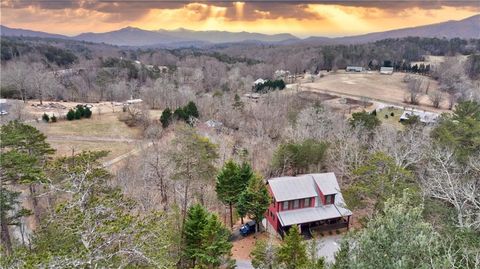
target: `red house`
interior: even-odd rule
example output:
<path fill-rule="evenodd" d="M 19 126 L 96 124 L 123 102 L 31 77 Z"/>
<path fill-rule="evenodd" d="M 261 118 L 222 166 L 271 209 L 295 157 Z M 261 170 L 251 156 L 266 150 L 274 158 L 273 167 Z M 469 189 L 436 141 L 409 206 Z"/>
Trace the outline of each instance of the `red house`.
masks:
<path fill-rule="evenodd" d="M 270 225 L 282 236 L 294 224 L 298 225 L 303 233 L 310 233 L 311 229 L 326 230 L 330 230 L 349 227 L 350 217 L 352 213 L 345 205 L 337 180 L 334 173 L 323 173 L 319 174 L 308 174 L 295 177 L 283 177 L 268 179 L 267 186 L 272 198 L 272 203 L 266 213 L 266 218 Z"/>

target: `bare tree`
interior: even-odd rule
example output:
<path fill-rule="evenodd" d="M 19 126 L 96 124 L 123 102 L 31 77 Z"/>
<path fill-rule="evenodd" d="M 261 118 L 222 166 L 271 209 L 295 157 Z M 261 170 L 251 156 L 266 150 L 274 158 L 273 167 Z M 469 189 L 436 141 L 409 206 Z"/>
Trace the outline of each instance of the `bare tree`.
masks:
<path fill-rule="evenodd" d="M 17 90 L 20 94 L 21 98 L 25 103 L 31 94 L 28 90 L 29 90 L 29 78 L 31 75 L 31 67 L 24 62 L 18 61 L 7 64 L 3 70 L 2 79 L 5 84 L 10 86 Z"/>
<path fill-rule="evenodd" d="M 419 98 L 423 92 L 422 87 L 423 89 L 423 80 L 418 78 L 412 78 L 407 82 L 408 90 L 408 95 L 406 98 L 407 101 L 412 104 L 418 104 L 419 102 Z"/>

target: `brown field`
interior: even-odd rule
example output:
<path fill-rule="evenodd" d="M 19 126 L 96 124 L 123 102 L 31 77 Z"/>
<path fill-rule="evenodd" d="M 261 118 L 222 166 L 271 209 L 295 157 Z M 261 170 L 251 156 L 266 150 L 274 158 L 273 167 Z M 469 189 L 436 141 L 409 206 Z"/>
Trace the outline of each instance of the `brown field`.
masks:
<path fill-rule="evenodd" d="M 375 72 L 369 73 L 347 73 L 342 71 L 335 73 L 331 73 L 323 77 L 312 83 L 303 83 L 301 86 L 303 90 L 325 92 L 323 93 L 337 94 L 344 97 L 361 98 L 367 98 L 374 101 L 383 102 L 396 105 L 412 107 L 413 106 L 404 102 L 407 91 L 407 84 L 403 82 L 404 73 L 395 73 L 392 75 L 381 75 Z M 420 98 L 420 103 L 418 107 L 430 111 L 439 112 L 443 110 L 433 108 L 427 95 L 423 94 Z M 422 77 L 429 82 L 429 91 L 436 91 L 439 84 L 435 81 L 426 77 Z M 447 107 L 446 101 L 442 105 L 443 109 Z"/>

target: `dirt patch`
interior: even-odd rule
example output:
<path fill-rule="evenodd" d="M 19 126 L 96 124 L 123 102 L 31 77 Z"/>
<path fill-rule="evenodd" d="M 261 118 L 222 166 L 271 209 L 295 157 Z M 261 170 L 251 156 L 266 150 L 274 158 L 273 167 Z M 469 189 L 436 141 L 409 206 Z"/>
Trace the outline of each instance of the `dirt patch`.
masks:
<path fill-rule="evenodd" d="M 312 91 L 300 91 L 302 92 L 298 92 L 297 95 L 299 98 L 311 101 L 324 101 L 338 98 L 339 97 L 330 94 Z"/>
<path fill-rule="evenodd" d="M 245 260 L 249 260 L 251 259 L 250 254 L 254 247 L 257 240 L 268 240 L 270 235 L 269 233 L 265 232 L 261 232 L 256 234 L 247 236 L 231 243 L 233 244 L 232 251 L 232 256 L 234 259 Z"/>

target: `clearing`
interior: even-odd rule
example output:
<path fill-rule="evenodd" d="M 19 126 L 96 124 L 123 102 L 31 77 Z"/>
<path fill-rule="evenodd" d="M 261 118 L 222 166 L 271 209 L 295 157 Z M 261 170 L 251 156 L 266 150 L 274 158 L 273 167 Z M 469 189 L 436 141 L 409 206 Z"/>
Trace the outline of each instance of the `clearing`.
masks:
<path fill-rule="evenodd" d="M 419 99 L 420 104 L 416 106 L 404 102 L 405 97 L 408 93 L 407 85 L 403 80 L 405 73 L 395 73 L 391 75 L 381 75 L 376 72 L 354 73 L 347 73 L 343 71 L 335 73 L 328 73 L 323 77 L 314 82 L 301 84 L 301 90 L 322 92 L 345 97 L 355 98 L 360 100 L 365 99 L 405 107 L 413 107 L 434 112 L 443 112 L 447 109 L 437 109 L 432 106 L 431 102 L 426 94 L 422 94 Z M 438 83 L 430 78 L 422 76 L 428 85 L 429 92 L 438 90 Z M 446 100 L 441 105 L 442 108 L 448 108 Z"/>

